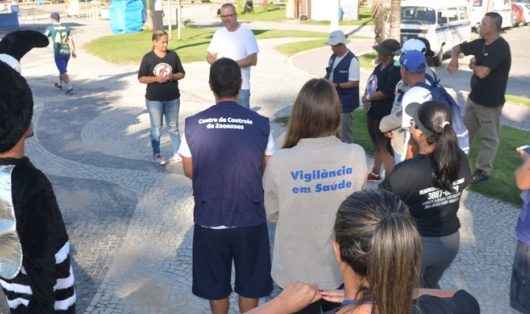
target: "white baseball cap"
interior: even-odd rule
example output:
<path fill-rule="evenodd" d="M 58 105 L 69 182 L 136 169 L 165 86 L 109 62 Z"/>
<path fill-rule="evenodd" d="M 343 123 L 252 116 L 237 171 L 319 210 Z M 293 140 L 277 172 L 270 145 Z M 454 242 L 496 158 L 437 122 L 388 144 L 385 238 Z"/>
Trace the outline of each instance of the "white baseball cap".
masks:
<path fill-rule="evenodd" d="M 414 38 L 410 39 L 409 39 L 403 43 L 401 50 L 402 53 L 408 51 L 419 51 L 425 54 L 427 48 L 424 42 L 421 40 Z"/>
<path fill-rule="evenodd" d="M 329 36 L 328 45 L 334 46 L 340 44 L 345 44 L 346 42 L 346 37 L 344 33 L 340 30 L 336 30 L 336 31 L 331 32 Z"/>

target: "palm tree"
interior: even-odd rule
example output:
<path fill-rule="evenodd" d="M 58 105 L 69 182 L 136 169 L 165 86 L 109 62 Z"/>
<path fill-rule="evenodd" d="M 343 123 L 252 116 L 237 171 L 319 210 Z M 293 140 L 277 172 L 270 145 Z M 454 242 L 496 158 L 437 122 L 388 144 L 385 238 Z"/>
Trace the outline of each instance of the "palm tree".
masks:
<path fill-rule="evenodd" d="M 153 20 L 154 4 L 154 0 L 144 0 L 144 1 L 146 16 L 145 24 L 144 25 L 149 29 L 154 29 Z"/>
<path fill-rule="evenodd" d="M 375 0 L 373 1 L 372 12 L 372 17 L 374 20 L 374 27 L 375 39 L 376 43 L 381 43 L 385 38 L 385 13 L 384 0 Z"/>
<path fill-rule="evenodd" d="M 390 28 L 389 37 L 395 39 L 399 41 L 400 39 L 400 34 L 401 12 L 401 1 L 399 0 L 391 0 L 390 15 Z"/>

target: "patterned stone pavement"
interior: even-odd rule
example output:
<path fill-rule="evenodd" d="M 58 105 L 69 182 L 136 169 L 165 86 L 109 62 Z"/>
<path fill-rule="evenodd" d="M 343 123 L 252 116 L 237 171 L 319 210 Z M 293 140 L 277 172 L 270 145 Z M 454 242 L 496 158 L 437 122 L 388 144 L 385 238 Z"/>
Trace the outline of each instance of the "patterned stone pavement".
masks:
<path fill-rule="evenodd" d="M 36 101 L 35 136 L 29 141 L 28 154 L 38 167 L 49 175 L 54 185 L 73 245 L 74 268 L 79 298 L 78 313 L 116 314 L 121 313 L 208 313 L 208 303 L 191 295 L 192 194 L 190 181 L 183 176 L 179 166 L 157 167 L 150 162 L 150 149 L 148 141 L 148 121 L 143 99 L 144 87 L 136 82 L 136 65 L 111 65 L 81 51 L 77 60 L 73 60 L 70 68 L 77 89 L 76 96 L 68 97 L 60 94 L 52 87 L 55 71 L 50 50 L 34 50 L 23 64 L 23 70 L 32 87 Z M 485 313 L 510 313 L 507 297 L 509 274 L 514 245 L 512 233 L 518 210 L 510 205 L 492 200 L 474 193 L 466 193 L 460 213 L 463 227 L 460 254 L 443 281 L 444 288 L 465 288 L 477 296 Z M 283 112 L 310 75 L 292 65 L 291 61 L 275 52 L 272 47 L 288 39 L 260 41 L 261 52 L 259 64 L 253 72 L 253 103 L 256 110 L 271 117 Z M 205 108 L 214 101 L 207 84 L 208 66 L 203 62 L 184 65 L 188 75 L 182 83 L 181 118 Z M 82 41 L 105 33 L 104 27 L 96 23 L 79 27 L 78 36 Z M 168 138 L 163 141 L 163 151 L 169 153 Z M 275 134 L 282 129 L 274 124 Z"/>

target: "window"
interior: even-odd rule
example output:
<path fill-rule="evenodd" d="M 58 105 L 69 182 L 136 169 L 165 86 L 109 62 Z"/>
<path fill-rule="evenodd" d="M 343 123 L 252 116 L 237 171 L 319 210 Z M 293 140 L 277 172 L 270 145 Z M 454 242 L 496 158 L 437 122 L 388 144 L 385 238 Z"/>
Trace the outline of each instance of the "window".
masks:
<path fill-rule="evenodd" d="M 401 7 L 401 17 L 402 23 L 407 24 L 434 24 L 436 20 L 435 12 L 433 9 L 425 7 Z"/>
<path fill-rule="evenodd" d="M 459 19 L 462 21 L 468 20 L 469 18 L 468 11 L 466 7 L 461 7 L 458 9 L 459 13 Z"/>
<path fill-rule="evenodd" d="M 458 12 L 457 8 L 449 8 L 447 11 L 446 16 L 448 17 L 448 21 L 450 22 L 454 22 L 458 21 Z"/>
<path fill-rule="evenodd" d="M 473 6 L 477 7 L 481 7 L 483 3 L 482 4 L 483 0 L 473 0 Z"/>

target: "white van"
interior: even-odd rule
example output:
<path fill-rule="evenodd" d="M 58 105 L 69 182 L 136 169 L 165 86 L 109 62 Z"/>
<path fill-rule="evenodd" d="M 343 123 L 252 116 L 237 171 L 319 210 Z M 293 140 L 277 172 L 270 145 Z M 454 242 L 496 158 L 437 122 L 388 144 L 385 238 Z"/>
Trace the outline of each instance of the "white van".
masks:
<path fill-rule="evenodd" d="M 411 38 L 423 37 L 429 40 L 432 49 L 435 53 L 439 53 L 450 50 L 454 46 L 471 38 L 471 29 L 470 10 L 469 3 L 464 0 L 402 0 L 401 5 L 401 43 Z"/>
<path fill-rule="evenodd" d="M 515 23 L 512 13 L 512 0 L 471 0 L 471 16 L 472 28 L 477 29 L 480 24 L 482 19 L 486 13 L 491 11 L 499 13 L 502 17 L 503 21 L 502 28 L 506 28 L 513 27 Z"/>

